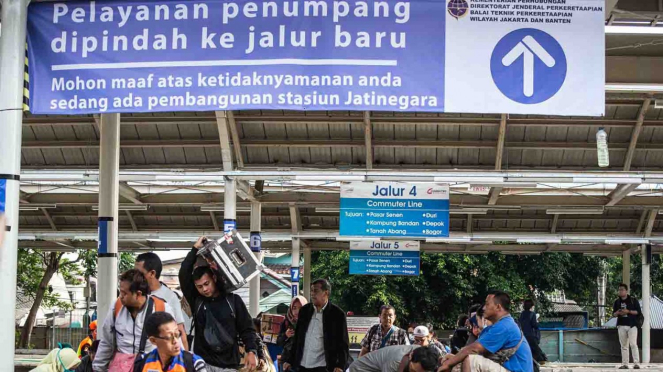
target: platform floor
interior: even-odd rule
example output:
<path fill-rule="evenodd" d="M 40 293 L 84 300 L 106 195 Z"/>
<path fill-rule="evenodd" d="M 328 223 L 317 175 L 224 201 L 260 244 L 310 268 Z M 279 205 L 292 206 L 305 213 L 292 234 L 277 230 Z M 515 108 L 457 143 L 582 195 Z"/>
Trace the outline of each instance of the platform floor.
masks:
<path fill-rule="evenodd" d="M 558 363 L 552 362 L 541 366 L 541 372 L 599 372 L 608 371 L 613 372 L 620 369 L 621 364 L 609 363 Z M 655 363 L 651 363 L 649 364 L 641 364 L 640 367 L 650 372 L 663 372 L 663 364 Z M 633 364 L 630 365 L 630 370 L 633 370 Z"/>

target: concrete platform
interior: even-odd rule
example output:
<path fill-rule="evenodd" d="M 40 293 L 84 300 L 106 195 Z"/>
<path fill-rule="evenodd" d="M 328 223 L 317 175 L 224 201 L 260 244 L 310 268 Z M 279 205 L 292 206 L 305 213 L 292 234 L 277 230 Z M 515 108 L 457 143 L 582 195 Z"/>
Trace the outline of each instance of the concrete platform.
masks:
<path fill-rule="evenodd" d="M 619 368 L 622 364 L 608 363 L 556 363 L 547 363 L 541 367 L 541 372 L 615 372 L 616 370 L 621 371 Z M 663 372 L 663 364 L 653 363 L 648 364 L 640 364 L 641 369 L 651 372 Z M 638 371 L 633 369 L 633 365 L 629 366 L 631 371 Z"/>

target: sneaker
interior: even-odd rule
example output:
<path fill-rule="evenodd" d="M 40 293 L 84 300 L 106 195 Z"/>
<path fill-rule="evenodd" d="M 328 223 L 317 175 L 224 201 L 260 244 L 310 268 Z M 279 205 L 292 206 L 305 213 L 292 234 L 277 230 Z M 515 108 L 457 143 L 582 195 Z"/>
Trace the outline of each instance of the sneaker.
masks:
<path fill-rule="evenodd" d="M 622 365 L 622 366 L 618 368 L 620 369 L 628 369 L 630 368 L 626 365 Z"/>
<path fill-rule="evenodd" d="M 637 364 L 635 364 L 634 367 L 634 369 L 640 369 L 640 366 Z"/>

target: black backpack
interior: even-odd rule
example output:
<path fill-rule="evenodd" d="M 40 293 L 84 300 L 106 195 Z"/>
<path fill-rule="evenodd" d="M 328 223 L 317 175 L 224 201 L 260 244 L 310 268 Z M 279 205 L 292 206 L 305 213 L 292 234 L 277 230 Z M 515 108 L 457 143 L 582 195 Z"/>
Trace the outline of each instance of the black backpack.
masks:
<path fill-rule="evenodd" d="M 195 372 L 195 367 L 193 359 L 193 355 L 191 352 L 185 351 L 184 350 L 183 357 L 186 372 Z M 142 372 L 143 369 L 145 364 L 145 358 L 143 358 L 143 359 L 134 365 L 134 371 L 137 372 Z"/>
<path fill-rule="evenodd" d="M 638 328 L 642 328 L 644 323 L 644 315 L 642 311 L 642 309 L 641 308 L 637 315 L 637 317 L 636 324 Z M 631 297 L 630 297 L 632 305 L 634 305 L 634 301 L 638 301 Z"/>

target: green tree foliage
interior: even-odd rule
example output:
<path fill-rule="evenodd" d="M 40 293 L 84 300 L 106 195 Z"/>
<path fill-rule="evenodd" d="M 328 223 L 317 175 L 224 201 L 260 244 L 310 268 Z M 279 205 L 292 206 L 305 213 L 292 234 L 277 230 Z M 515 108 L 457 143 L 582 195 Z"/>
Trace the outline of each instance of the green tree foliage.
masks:
<path fill-rule="evenodd" d="M 348 274 L 349 256 L 348 251 L 322 251 L 313 253 L 312 278 L 322 277 L 330 279 L 333 287 L 332 300 L 347 311 L 352 311 L 357 315 L 375 315 L 382 304 L 389 303 L 395 307 L 403 325 L 407 322 L 431 322 L 438 326 L 453 327 L 459 314 L 465 313 L 471 304 L 483 302 L 488 292 L 493 289 L 505 290 L 517 301 L 536 297 L 542 311 L 550 307 L 545 294 L 557 290 L 564 290 L 568 298 L 572 298 L 581 303 L 596 303 L 597 278 L 601 271 L 600 258 L 566 253 L 547 253 L 539 255 L 504 255 L 497 253 L 477 255 L 443 254 L 421 254 L 421 275 L 416 277 L 357 276 Z M 613 262 L 609 267 L 613 271 L 618 269 Z"/>
<path fill-rule="evenodd" d="M 22 295 L 32 299 L 33 303 L 19 340 L 19 347 L 28 347 L 30 340 L 30 336 L 39 308 L 43 305 L 47 307 L 55 307 L 65 310 L 73 309 L 72 303 L 53 294 L 49 283 L 52 277 L 57 274 L 62 275 L 66 283 L 74 285 L 81 284 L 81 278 L 94 277 L 97 272 L 97 250 L 80 250 L 77 254 L 77 258 L 73 260 L 66 258 L 64 252 L 46 252 L 20 248 L 18 254 L 17 288 Z M 120 256 L 118 267 L 120 272 L 133 268 L 135 260 L 134 254 L 124 252 Z"/>

